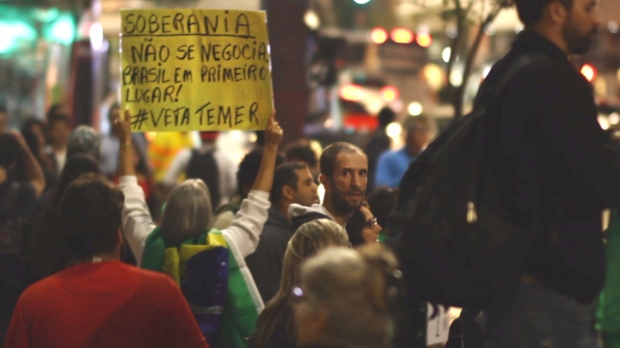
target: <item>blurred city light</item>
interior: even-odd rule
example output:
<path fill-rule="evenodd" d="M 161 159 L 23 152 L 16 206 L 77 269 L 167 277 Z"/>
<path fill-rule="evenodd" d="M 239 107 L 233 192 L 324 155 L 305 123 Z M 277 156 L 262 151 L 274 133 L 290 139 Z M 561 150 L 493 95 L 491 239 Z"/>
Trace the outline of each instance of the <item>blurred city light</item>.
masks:
<path fill-rule="evenodd" d="M 398 140 L 402 133 L 402 126 L 397 122 L 391 122 L 386 128 L 386 134 L 391 138 L 394 140 Z"/>
<path fill-rule="evenodd" d="M 448 63 L 450 59 L 451 53 L 451 49 L 450 47 L 446 47 L 443 51 L 442 54 L 442 58 L 444 62 Z"/>
<path fill-rule="evenodd" d="M 16 48 L 19 40 L 25 40 L 32 41 L 36 39 L 37 35 L 36 30 L 25 23 L 17 21 L 10 22 L 6 22 L 0 21 L 0 53 L 6 52 Z"/>
<path fill-rule="evenodd" d="M 612 20 L 608 22 L 607 27 L 610 33 L 615 34 L 619 33 L 620 27 L 617 21 Z"/>
<path fill-rule="evenodd" d="M 309 10 L 305 13 L 304 18 L 304 22 L 309 29 L 314 30 L 318 29 L 320 25 L 320 20 L 317 14 L 312 10 Z"/>
<path fill-rule="evenodd" d="M 418 116 L 422 114 L 423 112 L 423 107 L 421 103 L 416 101 L 409 103 L 407 110 L 410 116 Z"/>
<path fill-rule="evenodd" d="M 453 70 L 449 76 L 450 82 L 453 86 L 460 86 L 463 82 L 463 76 L 462 72 L 457 70 Z"/>
<path fill-rule="evenodd" d="M 456 25 L 452 23 L 451 23 L 447 25 L 446 30 L 446 36 L 451 39 L 455 39 L 458 35 L 458 29 Z"/>
<path fill-rule="evenodd" d="M 375 27 L 371 32 L 371 41 L 376 44 L 382 44 L 386 42 L 388 38 L 388 34 L 386 30 L 382 28 L 378 27 Z"/>
<path fill-rule="evenodd" d="M 592 65 L 588 64 L 584 64 L 581 69 L 580 71 L 583 76 L 590 82 L 591 82 L 595 79 L 597 75 L 597 71 L 596 70 Z"/>
<path fill-rule="evenodd" d="M 379 92 L 383 100 L 388 103 L 392 102 L 398 99 L 400 96 L 399 90 L 396 87 L 392 86 L 386 86 L 382 88 Z"/>
<path fill-rule="evenodd" d="M 355 3 L 360 4 L 365 4 L 369 2 L 371 0 L 354 0 Z"/>
<path fill-rule="evenodd" d="M 602 116 L 599 115 L 597 119 L 600 126 L 603 130 L 605 130 L 609 129 L 610 125 L 610 123 L 606 117 Z"/>
<path fill-rule="evenodd" d="M 339 90 L 339 94 L 342 99 L 349 101 L 361 101 L 364 96 L 364 92 L 361 86 L 353 84 L 347 84 L 342 86 L 341 86 Z"/>
<path fill-rule="evenodd" d="M 437 91 L 441 89 L 444 84 L 445 78 L 445 72 L 441 67 L 436 64 L 431 63 L 424 66 L 423 73 L 427 81 L 432 90 Z"/>
<path fill-rule="evenodd" d="M 620 123 L 620 113 L 619 115 L 616 111 L 608 116 L 608 121 L 610 125 L 616 125 Z"/>
<path fill-rule="evenodd" d="M 432 37 L 430 33 L 418 33 L 416 36 L 416 40 L 419 46 L 423 47 L 424 48 L 429 48 L 432 43 Z"/>
<path fill-rule="evenodd" d="M 104 38 L 102 25 L 99 23 L 95 23 L 90 27 L 89 31 L 89 35 L 91 44 L 93 50 L 98 51 L 103 47 Z"/>
<path fill-rule="evenodd" d="M 402 44 L 409 44 L 413 42 L 414 40 L 414 36 L 413 31 L 405 28 L 395 28 L 391 30 L 390 36 L 391 38 L 394 42 Z"/>
<path fill-rule="evenodd" d="M 55 21 L 51 25 L 46 32 L 46 38 L 50 41 L 54 41 L 62 43 L 68 45 L 74 41 L 76 33 L 76 28 L 75 23 L 71 15 L 62 15 Z"/>

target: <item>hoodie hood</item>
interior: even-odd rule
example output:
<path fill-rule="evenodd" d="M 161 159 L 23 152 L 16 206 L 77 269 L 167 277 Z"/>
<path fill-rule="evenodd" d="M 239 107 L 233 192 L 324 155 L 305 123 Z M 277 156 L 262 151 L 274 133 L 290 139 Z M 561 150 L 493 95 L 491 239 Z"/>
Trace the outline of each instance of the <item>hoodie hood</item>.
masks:
<path fill-rule="evenodd" d="M 288 211 L 291 218 L 297 217 L 302 215 L 306 215 L 312 213 L 318 213 L 324 215 L 328 218 L 334 220 L 334 219 L 330 212 L 325 208 L 321 205 L 317 204 L 313 204 L 313 205 L 309 207 L 296 204 L 290 204 Z"/>
<path fill-rule="evenodd" d="M 308 207 L 296 204 L 291 204 L 288 211 L 292 221 L 294 229 L 296 230 L 303 224 L 310 221 L 317 219 L 325 218 L 335 220 L 328 210 L 319 204 L 315 204 L 310 207 Z"/>

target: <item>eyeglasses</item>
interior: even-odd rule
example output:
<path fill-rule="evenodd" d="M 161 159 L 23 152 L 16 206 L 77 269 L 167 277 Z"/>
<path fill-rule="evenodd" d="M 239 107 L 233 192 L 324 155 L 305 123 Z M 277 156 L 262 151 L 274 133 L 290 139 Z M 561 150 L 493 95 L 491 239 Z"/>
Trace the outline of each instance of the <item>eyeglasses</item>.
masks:
<path fill-rule="evenodd" d="M 374 217 L 366 221 L 366 226 L 372 228 L 376 227 L 378 225 L 378 221 L 376 217 Z"/>

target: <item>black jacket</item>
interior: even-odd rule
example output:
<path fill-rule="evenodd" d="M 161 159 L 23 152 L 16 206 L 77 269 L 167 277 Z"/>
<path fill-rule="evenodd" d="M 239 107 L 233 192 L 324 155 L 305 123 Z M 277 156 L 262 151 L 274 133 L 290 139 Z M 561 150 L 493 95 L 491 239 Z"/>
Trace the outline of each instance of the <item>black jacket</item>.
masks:
<path fill-rule="evenodd" d="M 510 82 L 497 100 L 491 124 L 492 133 L 485 147 L 487 154 L 484 167 L 498 181 L 503 203 L 515 224 L 527 228 L 540 228 L 541 232 L 532 243 L 523 270 L 551 288 L 584 302 L 593 301 L 604 283 L 605 265 L 601 228 L 601 213 L 604 208 L 620 206 L 620 152 L 607 133 L 601 129 L 597 121 L 597 108 L 594 101 L 592 87 L 577 71 L 561 50 L 548 40 L 532 32 L 524 31 L 518 37 L 509 53 L 494 66 L 485 83 L 496 84 L 519 56 L 532 52 L 543 52 L 546 58 L 526 69 Z"/>
<path fill-rule="evenodd" d="M 269 211 L 268 219 L 264 226 L 256 251 L 252 254 L 246 257 L 246 263 L 253 277 L 263 301 L 266 303 L 275 296 L 279 288 L 282 274 L 283 262 L 283 258 L 289 241 L 295 231 L 290 220 L 276 209 L 272 207 Z"/>

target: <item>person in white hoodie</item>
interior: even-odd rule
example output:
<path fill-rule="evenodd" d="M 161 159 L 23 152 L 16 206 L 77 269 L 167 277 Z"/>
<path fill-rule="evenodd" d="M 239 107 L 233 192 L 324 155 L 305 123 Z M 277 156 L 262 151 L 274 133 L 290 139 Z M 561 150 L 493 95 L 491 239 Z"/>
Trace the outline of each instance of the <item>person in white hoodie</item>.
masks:
<path fill-rule="evenodd" d="M 320 173 L 319 180 L 326 190 L 322 205 L 317 204 L 307 207 L 292 203 L 289 208 L 289 213 L 296 228 L 306 222 L 319 218 L 328 217 L 344 227 L 354 211 L 360 208 L 364 202 L 368 178 L 368 159 L 363 150 L 352 144 L 344 142 L 338 142 L 326 147 L 320 158 Z"/>
<path fill-rule="evenodd" d="M 137 183 L 130 154 L 131 146 L 131 135 L 130 114 L 126 111 L 124 119 L 117 120 L 113 125 L 121 146 L 120 177 L 120 187 L 125 197 L 122 215 L 122 225 L 125 236 L 135 256 L 139 267 L 162 272 L 171 276 L 181 288 L 196 317 L 203 333 L 212 345 L 227 348 L 242 348 L 246 346 L 245 338 L 255 331 L 255 322 L 264 305 L 251 275 L 243 259 L 255 251 L 270 207 L 269 196 L 272 186 L 278 148 L 284 132 L 274 118 L 274 111 L 265 131 L 265 148 L 257 178 L 248 196 L 243 202 L 230 227 L 220 231 L 211 228 L 213 221 L 212 205 L 207 187 L 201 179 L 189 179 L 172 191 L 167 201 L 161 227 L 156 227 L 147 207 L 142 189 Z M 218 266 L 228 268 L 228 276 L 220 277 L 221 273 L 227 271 Z"/>

